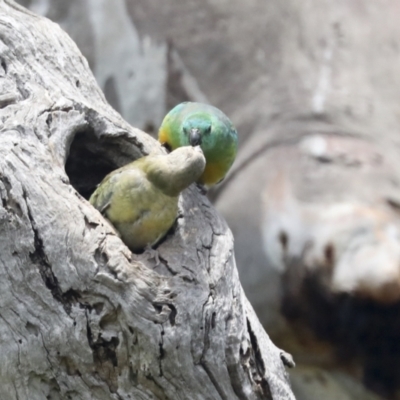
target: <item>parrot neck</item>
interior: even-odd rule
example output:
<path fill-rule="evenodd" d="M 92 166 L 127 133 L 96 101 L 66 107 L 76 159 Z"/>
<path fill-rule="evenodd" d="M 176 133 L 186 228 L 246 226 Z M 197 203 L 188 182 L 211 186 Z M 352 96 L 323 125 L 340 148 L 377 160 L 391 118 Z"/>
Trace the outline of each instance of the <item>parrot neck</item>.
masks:
<path fill-rule="evenodd" d="M 165 194 L 172 197 L 176 197 L 193 182 L 197 181 L 203 172 L 205 167 L 205 159 L 203 154 L 199 149 L 198 151 L 191 147 L 179 148 L 166 156 L 153 156 L 152 161 L 148 163 L 147 172 L 147 177 L 150 182 Z"/>

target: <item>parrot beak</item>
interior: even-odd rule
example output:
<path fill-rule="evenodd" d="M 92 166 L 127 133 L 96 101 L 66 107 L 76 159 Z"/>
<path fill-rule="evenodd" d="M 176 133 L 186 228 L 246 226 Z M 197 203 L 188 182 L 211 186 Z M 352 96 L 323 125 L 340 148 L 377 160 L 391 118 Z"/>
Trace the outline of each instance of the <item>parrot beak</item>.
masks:
<path fill-rule="evenodd" d="M 189 141 L 191 146 L 196 146 L 200 145 L 202 141 L 202 137 L 199 129 L 197 128 L 193 128 L 190 130 L 189 137 Z"/>

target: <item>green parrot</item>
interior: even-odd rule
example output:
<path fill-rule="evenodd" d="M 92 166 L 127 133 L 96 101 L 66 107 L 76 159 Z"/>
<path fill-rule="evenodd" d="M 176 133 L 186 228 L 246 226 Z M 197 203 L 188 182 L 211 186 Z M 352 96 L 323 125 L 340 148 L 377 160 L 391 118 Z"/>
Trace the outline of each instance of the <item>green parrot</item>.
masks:
<path fill-rule="evenodd" d="M 139 251 L 158 242 L 168 231 L 175 222 L 177 215 L 179 194 L 192 183 L 197 181 L 205 169 L 205 158 L 199 146 L 195 147 L 188 146 L 177 149 L 166 155 L 149 155 L 136 160 L 112 172 L 105 177 L 89 199 L 90 203 L 104 215 L 114 226 L 127 246 L 133 251 Z"/>
<path fill-rule="evenodd" d="M 221 111 L 211 105 L 193 102 L 184 102 L 174 107 L 165 117 L 159 129 L 159 141 L 173 150 L 182 146 L 193 146 L 200 145 L 206 159 L 206 167 L 198 182 L 208 187 L 215 185 L 223 179 L 233 163 L 236 156 L 238 145 L 237 131 L 228 117 Z"/>

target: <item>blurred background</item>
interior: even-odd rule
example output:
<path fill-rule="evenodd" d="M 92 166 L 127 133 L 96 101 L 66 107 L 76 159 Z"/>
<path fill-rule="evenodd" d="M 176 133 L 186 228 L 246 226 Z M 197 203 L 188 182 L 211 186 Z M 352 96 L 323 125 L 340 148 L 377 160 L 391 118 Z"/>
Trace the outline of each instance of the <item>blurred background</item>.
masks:
<path fill-rule="evenodd" d="M 208 102 L 222 109 L 234 122 L 241 138 L 239 155 L 228 177 L 209 195 L 225 218 L 234 234 L 236 259 L 243 286 L 267 332 L 278 346 L 293 354 L 297 365 L 290 373 L 294 392 L 299 400 L 400 399 L 400 23 L 400 0 L 302 0 L 163 0 L 18 0 L 21 4 L 61 25 L 71 36 L 87 59 L 108 101 L 132 125 L 155 135 L 165 113 L 178 103 L 186 100 Z"/>

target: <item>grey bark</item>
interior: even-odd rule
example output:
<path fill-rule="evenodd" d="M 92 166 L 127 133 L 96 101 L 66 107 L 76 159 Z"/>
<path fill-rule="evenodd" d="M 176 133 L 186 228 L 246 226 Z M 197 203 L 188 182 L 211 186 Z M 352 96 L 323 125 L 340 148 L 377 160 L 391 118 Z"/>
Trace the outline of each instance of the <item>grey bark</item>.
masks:
<path fill-rule="evenodd" d="M 57 25 L 22 8 L 10 0 L 0 0 L 0 83 L 1 87 L 0 176 L 0 399 L 13 399 L 293 399 L 283 363 L 292 364 L 289 357 L 273 345 L 258 321 L 240 286 L 233 253 L 233 237 L 226 223 L 195 187 L 186 190 L 181 199 L 181 212 L 174 230 L 158 248 L 161 263 L 156 265 L 147 254 L 132 254 L 85 198 L 107 172 L 145 154 L 164 151 L 146 134 L 130 126 L 107 103 L 77 47 Z"/>
<path fill-rule="evenodd" d="M 160 4 L 155 0 L 126 0 L 133 20 L 140 34 L 171 38 L 185 63 L 213 103 L 228 113 L 238 128 L 242 146 L 231 174 L 221 186 L 216 206 L 227 219 L 235 237 L 235 250 L 242 283 L 259 316 L 273 338 L 291 348 L 306 368 L 311 364 L 318 367 L 302 377 L 304 383 L 315 381 L 309 390 L 298 390 L 300 399 L 327 398 L 327 390 L 333 398 L 367 398 L 368 394 L 352 390 L 341 383 L 327 388 L 320 374 L 334 378 L 333 369 L 343 373 L 344 369 L 336 354 L 345 355 L 346 367 L 351 359 L 363 373 L 344 371 L 349 378 L 364 384 L 385 396 L 398 397 L 400 354 L 398 343 L 400 298 L 399 145 L 399 68 L 400 54 L 399 1 L 371 2 L 367 0 L 321 1 L 206 0 L 202 2 L 173 0 Z M 320 391 L 314 390 L 320 381 Z"/>

